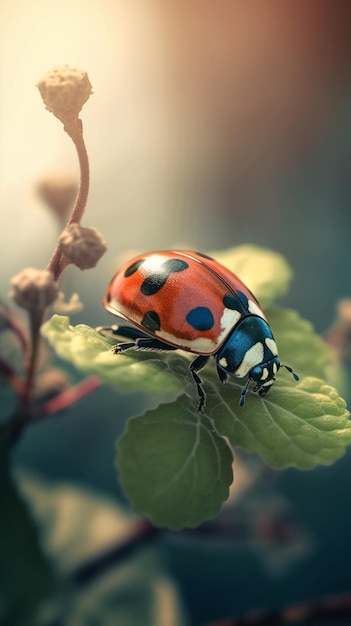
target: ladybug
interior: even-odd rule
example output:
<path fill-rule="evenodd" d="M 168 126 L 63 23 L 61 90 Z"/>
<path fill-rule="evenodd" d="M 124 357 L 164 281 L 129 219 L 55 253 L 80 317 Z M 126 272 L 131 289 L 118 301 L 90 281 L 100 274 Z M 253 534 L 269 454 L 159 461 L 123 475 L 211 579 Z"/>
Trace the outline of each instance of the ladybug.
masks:
<path fill-rule="evenodd" d="M 202 253 L 184 250 L 148 252 L 138 256 L 124 264 L 111 280 L 103 302 L 104 307 L 110 312 L 132 323 L 134 327 L 120 326 L 104 327 L 98 330 L 108 330 L 133 340 L 117 344 L 112 350 L 116 355 L 129 349 L 184 350 L 198 356 L 189 365 L 199 396 L 199 411 L 203 411 L 207 398 L 198 372 L 206 365 L 211 355 L 215 357 L 219 380 L 224 384 L 230 375 L 237 379 L 248 378 L 241 392 L 240 405 L 243 406 L 250 383 L 254 384 L 253 391 L 264 397 L 268 392 L 280 367 L 284 367 L 298 380 L 291 367 L 281 364 L 273 335 L 265 316 L 258 302 L 251 292 L 237 276 L 214 259 Z"/>

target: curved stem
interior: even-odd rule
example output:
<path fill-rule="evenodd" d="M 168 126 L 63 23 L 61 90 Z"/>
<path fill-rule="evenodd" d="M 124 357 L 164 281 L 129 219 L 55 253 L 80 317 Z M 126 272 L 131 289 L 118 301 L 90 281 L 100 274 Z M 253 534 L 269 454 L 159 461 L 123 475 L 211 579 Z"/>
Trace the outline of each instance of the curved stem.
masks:
<path fill-rule="evenodd" d="M 80 223 L 82 217 L 86 206 L 89 191 L 90 173 L 88 156 L 83 136 L 83 128 L 81 120 L 78 117 L 66 120 L 61 120 L 64 124 L 64 129 L 75 144 L 78 156 L 80 168 L 80 183 L 75 203 L 70 217 L 67 223 L 67 226 L 73 223 Z M 47 267 L 54 275 L 55 281 L 57 281 L 67 264 L 58 244 L 50 261 Z"/>

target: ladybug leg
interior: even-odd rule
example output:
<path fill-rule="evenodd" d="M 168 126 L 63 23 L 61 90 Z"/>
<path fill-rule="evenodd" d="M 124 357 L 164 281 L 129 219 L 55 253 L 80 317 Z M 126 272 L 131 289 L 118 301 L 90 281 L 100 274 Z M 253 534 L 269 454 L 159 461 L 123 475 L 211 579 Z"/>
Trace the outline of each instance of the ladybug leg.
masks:
<path fill-rule="evenodd" d="M 249 378 L 242 389 L 240 399 L 239 404 L 241 407 L 244 406 L 246 393 L 247 393 L 251 379 Z"/>
<path fill-rule="evenodd" d="M 135 342 L 135 347 L 138 349 L 148 349 L 153 350 L 168 351 L 177 350 L 178 348 L 167 343 L 161 340 L 147 336 L 143 337 L 144 336 L 139 336 Z"/>
<path fill-rule="evenodd" d="M 128 342 L 116 344 L 112 349 L 113 353 L 117 354 L 131 348 L 137 349 L 162 350 L 166 351 L 177 350 L 178 348 L 170 345 L 160 340 L 145 335 L 140 336 L 141 333 L 139 331 L 139 336 L 132 342 Z"/>
<path fill-rule="evenodd" d="M 225 384 L 228 378 L 228 374 L 221 368 L 217 366 L 217 373 L 221 383 Z"/>
<path fill-rule="evenodd" d="M 134 348 L 134 350 L 137 346 L 135 341 L 131 342 L 125 342 L 114 345 L 111 349 L 112 353 L 114 354 L 118 354 L 132 348 Z"/>
<path fill-rule="evenodd" d="M 113 325 L 109 326 L 100 326 L 95 328 L 96 331 L 102 334 L 106 332 L 112 333 L 114 335 L 118 335 L 122 337 L 133 339 L 137 339 L 141 337 L 149 338 L 149 335 L 134 327 L 129 326 L 117 325 Z"/>
<path fill-rule="evenodd" d="M 101 326 L 96 328 L 95 330 L 100 333 L 108 332 L 118 336 L 133 340 L 134 341 L 120 343 L 113 346 L 112 351 L 117 354 L 117 353 L 122 352 L 131 348 L 138 349 L 165 350 L 169 351 L 178 349 L 178 348 L 170 345 L 163 341 L 156 338 L 153 338 L 139 329 L 131 326 L 115 325 L 110 326 Z"/>
<path fill-rule="evenodd" d="M 197 387 L 198 397 L 199 395 L 199 400 L 198 411 L 202 412 L 204 411 L 204 407 L 206 403 L 206 394 L 203 387 L 203 382 L 198 373 L 206 364 L 210 358 L 208 356 L 200 355 L 190 364 L 189 368 L 192 374 L 195 383 Z"/>

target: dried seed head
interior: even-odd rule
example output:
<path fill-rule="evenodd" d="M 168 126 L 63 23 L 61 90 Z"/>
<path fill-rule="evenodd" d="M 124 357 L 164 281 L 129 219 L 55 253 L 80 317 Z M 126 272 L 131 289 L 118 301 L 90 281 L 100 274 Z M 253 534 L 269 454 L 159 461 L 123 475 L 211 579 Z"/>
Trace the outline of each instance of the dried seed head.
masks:
<path fill-rule="evenodd" d="M 78 189 L 78 182 L 76 178 L 67 173 L 52 173 L 45 176 L 36 184 L 36 191 L 40 197 L 57 216 L 61 220 L 65 219 L 72 208 Z"/>
<path fill-rule="evenodd" d="M 66 227 L 59 238 L 59 243 L 65 258 L 68 263 L 72 263 L 79 267 L 81 270 L 88 269 L 95 267 L 97 263 L 107 248 L 106 243 L 99 232 L 94 228 L 85 228 L 77 223 L 72 223 Z"/>
<path fill-rule="evenodd" d="M 73 293 L 68 302 L 65 301 L 65 294 L 60 291 L 57 298 L 54 303 L 54 311 L 59 314 L 63 315 L 74 314 L 80 312 L 84 308 L 82 302 L 81 302 L 77 293 Z"/>
<path fill-rule="evenodd" d="M 51 271 L 45 270 L 40 270 L 32 268 L 26 268 L 12 278 L 10 282 L 11 288 L 9 295 L 20 307 L 30 310 L 39 310 L 44 309 L 51 304 L 57 298 L 58 288 L 57 284 Z"/>
<path fill-rule="evenodd" d="M 39 90 L 47 110 L 53 113 L 61 119 L 77 117 L 82 107 L 92 93 L 92 87 L 86 72 L 82 70 L 71 68 L 67 65 L 60 67 L 56 67 L 49 71 L 36 85 Z"/>

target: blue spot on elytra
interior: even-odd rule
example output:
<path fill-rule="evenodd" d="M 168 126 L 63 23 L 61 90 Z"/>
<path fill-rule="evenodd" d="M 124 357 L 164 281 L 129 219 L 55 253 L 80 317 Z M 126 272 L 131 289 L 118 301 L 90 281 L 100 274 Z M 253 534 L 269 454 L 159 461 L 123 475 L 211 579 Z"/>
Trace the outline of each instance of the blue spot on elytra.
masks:
<path fill-rule="evenodd" d="M 214 318 L 212 313 L 209 308 L 205 307 L 197 307 L 188 312 L 186 318 L 187 322 L 195 329 L 199 331 L 204 331 L 208 330 L 212 328 L 214 324 Z"/>

